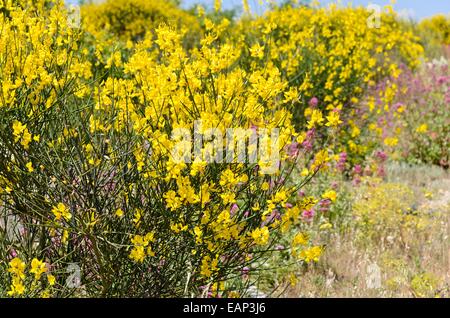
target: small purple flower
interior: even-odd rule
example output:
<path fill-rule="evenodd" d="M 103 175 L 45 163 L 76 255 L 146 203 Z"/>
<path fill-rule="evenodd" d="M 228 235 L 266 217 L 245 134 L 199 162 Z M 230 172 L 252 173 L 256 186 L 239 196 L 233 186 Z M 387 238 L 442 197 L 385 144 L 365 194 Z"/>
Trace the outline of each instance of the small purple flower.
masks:
<path fill-rule="evenodd" d="M 320 212 L 328 212 L 330 208 L 331 202 L 331 200 L 327 199 L 323 200 L 321 200 L 319 204 L 320 208 Z"/>
<path fill-rule="evenodd" d="M 346 152 L 342 152 L 339 156 L 339 160 L 337 164 L 337 169 L 342 172 L 343 171 L 345 170 L 345 166 L 347 159 L 347 154 Z"/>
<path fill-rule="evenodd" d="M 358 176 L 354 178 L 352 183 L 353 183 L 354 186 L 358 186 L 361 182 L 361 180 L 359 176 Z"/>
<path fill-rule="evenodd" d="M 314 137 L 315 135 L 315 129 L 311 129 L 306 132 L 306 137 L 309 139 Z"/>
<path fill-rule="evenodd" d="M 439 85 L 443 85 L 443 84 L 447 83 L 448 79 L 448 78 L 444 76 L 440 76 L 437 81 Z"/>
<path fill-rule="evenodd" d="M 304 150 L 311 151 L 313 147 L 313 146 L 311 142 L 312 141 L 306 140 L 302 143 L 302 146 L 306 149 Z"/>
<path fill-rule="evenodd" d="M 314 209 L 309 209 L 311 210 L 304 210 L 302 213 L 302 217 L 303 217 L 305 221 L 310 222 L 314 217 L 315 213 Z"/>
<path fill-rule="evenodd" d="M 384 166 L 380 166 L 379 168 L 378 166 L 377 175 L 380 177 L 384 177 L 386 176 L 386 172 Z"/>
<path fill-rule="evenodd" d="M 267 225 L 272 223 L 276 220 L 280 220 L 281 219 L 281 215 L 279 211 L 275 209 L 276 210 L 273 210 L 271 214 L 267 216 L 265 221 L 262 224 L 262 226 L 267 226 Z"/>
<path fill-rule="evenodd" d="M 309 106 L 313 107 L 317 107 L 317 106 L 319 102 L 318 98 L 317 97 L 313 97 L 309 102 Z"/>
<path fill-rule="evenodd" d="M 233 204 L 231 208 L 230 209 L 230 213 L 232 217 L 236 214 L 237 211 L 238 213 L 239 207 L 237 204 Z"/>
<path fill-rule="evenodd" d="M 376 153 L 376 157 L 383 162 L 386 161 L 387 157 L 387 154 L 385 152 L 381 151 L 377 151 Z"/>
<path fill-rule="evenodd" d="M 15 249 L 11 249 L 10 252 L 11 257 L 13 258 L 17 257 L 18 254 L 17 253 Z"/>
<path fill-rule="evenodd" d="M 295 142 L 294 142 L 289 145 L 288 152 L 290 157 L 296 157 L 298 155 L 299 151 L 299 143 Z"/>

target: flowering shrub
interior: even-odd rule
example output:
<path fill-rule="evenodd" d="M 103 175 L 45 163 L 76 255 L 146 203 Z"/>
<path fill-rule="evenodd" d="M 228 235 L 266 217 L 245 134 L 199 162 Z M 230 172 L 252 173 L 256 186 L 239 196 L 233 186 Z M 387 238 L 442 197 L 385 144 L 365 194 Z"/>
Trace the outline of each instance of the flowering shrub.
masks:
<path fill-rule="evenodd" d="M 365 142 L 360 133 L 367 133 L 370 122 L 360 110 L 359 106 L 368 88 L 372 87 L 381 79 L 392 76 L 397 77 L 400 73 L 399 64 L 402 60 L 412 69 L 418 65 L 423 49 L 419 43 L 419 38 L 397 21 L 395 13 L 389 5 L 381 15 L 379 28 L 370 25 L 371 13 L 364 8 L 344 8 L 331 5 L 327 8 L 301 7 L 286 6 L 269 12 L 263 17 L 242 25 L 242 30 L 255 30 L 245 32 L 249 55 L 249 63 L 258 65 L 262 68 L 268 63 L 272 63 L 280 69 L 282 75 L 289 83 L 289 89 L 285 95 L 285 99 L 294 116 L 295 126 L 306 136 L 311 136 L 303 142 L 320 144 L 328 143 L 337 155 L 343 153 L 347 154 L 347 162 L 353 166 L 364 161 L 375 147 Z M 385 94 L 390 95 L 396 92 L 387 88 Z"/>
<path fill-rule="evenodd" d="M 412 190 L 405 185 L 388 183 L 382 184 L 378 178 L 364 178 L 363 183 L 354 198 L 353 208 L 353 212 L 357 220 L 357 224 L 361 240 L 365 243 L 371 243 L 379 241 L 397 241 L 402 245 L 406 235 L 416 235 L 427 226 L 428 220 L 428 216 L 422 212 L 414 209 L 415 200 L 415 196 Z M 392 193 L 395 193 L 395 197 L 392 197 Z"/>
<path fill-rule="evenodd" d="M 425 273 L 418 275 L 414 276 L 411 282 L 411 287 L 416 297 L 424 298 L 439 297 L 439 290 L 438 288 L 441 284 L 440 279 L 429 273 Z"/>
<path fill-rule="evenodd" d="M 385 108 L 385 92 L 392 86 L 397 92 L 391 95 L 390 107 L 380 115 L 378 114 L 374 117 L 377 121 L 377 127 L 374 123 L 374 131 L 380 126 L 379 132 L 382 142 L 381 147 L 386 148 L 386 153 L 391 154 L 391 159 L 404 160 L 410 163 L 422 163 L 438 165 L 445 168 L 449 168 L 450 152 L 449 135 L 450 119 L 448 115 L 448 105 L 450 101 L 450 92 L 448 86 L 449 79 L 447 62 L 441 63 L 437 61 L 424 64 L 417 72 L 412 72 L 406 67 L 401 67 L 402 73 L 397 79 L 391 79 L 379 84 L 374 95 L 379 97 L 372 100 L 374 111 Z"/>
<path fill-rule="evenodd" d="M 98 37 L 110 34 L 116 38 L 125 41 L 129 40 L 136 41 L 142 39 L 147 32 L 153 30 L 161 23 L 168 23 L 176 27 L 188 28 L 193 35 L 200 30 L 196 19 L 192 16 L 177 7 L 173 1 L 168 1 L 154 0 L 150 1 L 144 0 L 108 0 L 99 4 L 91 4 L 82 6 L 82 21 L 86 31 Z"/>
<path fill-rule="evenodd" d="M 420 21 L 419 28 L 422 32 L 427 33 L 427 38 L 432 41 L 436 42 L 443 45 L 450 45 L 450 20 L 448 16 L 442 15 L 437 15 L 425 20 Z"/>
<path fill-rule="evenodd" d="M 7 235 L 1 246 L 3 255 L 11 255 L 0 264 L 9 274 L 11 296 L 40 296 L 95 295 L 174 296 L 227 293 L 231 291 L 245 292 L 245 288 L 234 284 L 230 278 L 247 265 L 262 258 L 276 239 L 278 230 L 294 222 L 300 208 L 288 203 L 297 190 L 328 161 L 326 151 L 320 151 L 310 164 L 311 173 L 295 184 L 288 178 L 299 155 L 291 154 L 285 146 L 298 136 L 291 123 L 291 116 L 280 97 L 287 86 L 274 66 L 254 73 L 248 82 L 245 70 L 235 65 L 241 50 L 230 45 L 216 46 L 213 37 L 207 35 L 201 46 L 188 55 L 182 45 L 182 34 L 168 26 L 161 25 L 135 48 L 128 60 L 123 60 L 119 52 L 105 65 L 106 76 L 97 79 L 91 71 L 88 53 L 83 47 L 82 30 L 74 31 L 65 23 L 64 12 L 58 1 L 45 16 L 38 16 L 32 8 L 7 7 L 12 18 L 3 16 L 2 58 L 3 92 L 1 139 L 1 206 L 3 219 L 12 218 L 20 228 L 20 237 Z M 248 137 L 248 133 L 278 130 L 278 135 L 262 134 L 259 149 L 265 143 L 273 146 L 259 156 L 257 162 L 239 161 L 233 156 L 225 162 L 216 156 L 223 148 L 218 138 L 225 135 L 227 127 L 243 127 L 231 140 L 235 149 L 235 141 Z M 192 156 L 187 143 L 171 137 L 178 128 L 191 133 L 210 133 L 216 138 L 200 147 L 200 156 Z M 82 277 L 77 288 L 67 288 L 65 271 L 69 264 L 77 264 Z M 37 263 L 49 282 L 39 275 L 31 276 Z M 58 27 L 41 29 L 52 20 Z M 23 61 L 11 57 L 24 51 Z M 183 161 L 171 150 L 180 148 Z M 274 210 L 291 217 L 274 217 Z M 275 165 L 276 173 L 267 174 L 266 170 Z M 274 163 L 270 153 L 279 154 Z M 198 132 L 194 129 L 197 121 L 201 122 Z M 28 63 L 29 68 L 13 67 Z M 207 160 L 209 156 L 215 156 L 214 163 Z M 33 60 L 37 55 L 49 58 Z M 305 261 L 311 257 L 304 251 Z M 152 282 L 151 290 L 145 282 Z"/>
<path fill-rule="evenodd" d="M 435 58 L 439 58 L 443 55 L 450 57 L 450 17 L 443 15 L 437 15 L 430 18 L 422 20 L 417 27 L 417 33 L 421 36 L 423 44 L 426 50 L 428 57 Z"/>
<path fill-rule="evenodd" d="M 380 93 L 388 107 L 369 116 L 356 108 L 367 89 L 386 77 L 399 78 L 401 61 L 414 69 L 423 50 L 415 36 L 397 23 L 394 12 L 383 13 L 381 29 L 367 27 L 368 12 L 361 8 L 332 9 L 284 7 L 257 18 L 246 17 L 235 24 L 226 19 L 214 22 L 202 13 L 199 21 L 174 5 L 163 1 L 112 1 L 83 7 L 81 26 L 70 25 L 63 1 L 0 1 L 0 150 L 0 255 L 0 296 L 98 296 L 177 297 L 186 296 L 245 296 L 262 275 L 257 269 L 278 249 L 284 259 L 305 266 L 318 262 L 324 248 L 313 231 L 330 229 L 337 194 L 330 181 L 305 194 L 304 187 L 325 172 L 330 179 L 342 172 L 361 176 L 361 162 L 376 145 L 362 144 L 362 130 L 389 110 L 397 91 L 394 86 L 384 87 Z M 385 143 L 396 144 L 391 136 Z"/>
<path fill-rule="evenodd" d="M 404 129 L 401 135 L 400 149 L 402 150 L 402 155 L 407 161 L 417 163 L 417 162 L 438 165 L 448 169 L 450 165 L 450 117 L 448 113 L 448 106 L 450 102 L 450 91 L 448 83 L 450 82 L 449 69 L 448 64 L 440 64 L 431 63 L 424 66 L 421 71 L 414 74 L 407 71 L 399 79 L 399 86 L 401 92 L 398 97 L 398 102 L 402 101 L 406 106 L 406 110 L 404 116 L 402 116 Z"/>

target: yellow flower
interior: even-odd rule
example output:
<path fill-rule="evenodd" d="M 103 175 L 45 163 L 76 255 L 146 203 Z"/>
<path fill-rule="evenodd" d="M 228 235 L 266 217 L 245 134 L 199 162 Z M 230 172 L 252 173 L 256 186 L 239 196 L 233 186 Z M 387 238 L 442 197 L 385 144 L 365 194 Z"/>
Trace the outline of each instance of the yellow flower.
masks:
<path fill-rule="evenodd" d="M 307 168 L 303 168 L 300 174 L 302 177 L 307 177 L 309 174 L 309 170 Z"/>
<path fill-rule="evenodd" d="M 215 0 L 214 3 L 214 8 L 216 12 L 220 11 L 221 10 L 222 2 L 221 0 Z"/>
<path fill-rule="evenodd" d="M 212 261 L 210 256 L 205 256 L 202 260 L 200 269 L 200 273 L 203 277 L 207 277 L 207 278 L 211 277 L 213 273 L 217 271 L 218 261 L 217 259 L 213 259 Z"/>
<path fill-rule="evenodd" d="M 332 110 L 326 118 L 328 122 L 327 122 L 326 126 L 331 127 L 335 127 L 340 126 L 338 125 L 342 123 L 341 119 L 340 121 L 340 116 L 338 112 L 333 111 Z"/>
<path fill-rule="evenodd" d="M 141 263 L 144 261 L 146 255 L 145 251 L 144 246 L 135 246 L 131 251 L 129 257 L 136 262 Z"/>
<path fill-rule="evenodd" d="M 17 142 L 20 140 L 22 145 L 27 150 L 32 139 L 32 135 L 28 132 L 27 125 L 23 125 L 20 121 L 15 120 L 13 123 L 13 131 L 14 141 Z"/>
<path fill-rule="evenodd" d="M 17 277 L 13 277 L 12 281 L 11 290 L 7 292 L 7 295 L 11 296 L 15 296 L 15 295 L 19 296 L 24 294 L 26 290 L 21 279 Z"/>
<path fill-rule="evenodd" d="M 17 142 L 20 138 L 22 134 L 26 128 L 26 125 L 24 125 L 20 122 L 16 120 L 13 123 L 13 135 L 15 138 L 15 142 Z"/>
<path fill-rule="evenodd" d="M 235 193 L 228 192 L 220 195 L 221 199 L 222 198 L 224 205 L 226 205 L 231 204 L 236 202 L 235 195 L 236 197 Z"/>
<path fill-rule="evenodd" d="M 195 236 L 196 236 L 196 243 L 199 244 L 202 242 L 202 238 L 203 234 L 202 230 L 197 226 L 196 226 L 193 231 Z"/>
<path fill-rule="evenodd" d="M 260 209 L 260 205 L 257 201 L 252 207 L 252 210 L 255 211 L 259 211 Z"/>
<path fill-rule="evenodd" d="M 123 217 L 124 213 L 124 212 L 123 210 L 119 208 L 119 209 L 116 210 L 115 215 L 120 218 Z"/>
<path fill-rule="evenodd" d="M 320 225 L 319 229 L 322 230 L 327 230 L 332 228 L 334 226 L 330 223 L 325 223 L 321 225 Z"/>
<path fill-rule="evenodd" d="M 47 276 L 48 282 L 50 286 L 54 286 L 56 282 L 56 279 L 54 275 L 48 274 Z"/>
<path fill-rule="evenodd" d="M 188 228 L 188 226 L 186 225 L 184 225 L 180 223 L 181 224 L 171 224 L 170 226 L 172 231 L 178 234 L 178 233 L 186 231 Z"/>
<path fill-rule="evenodd" d="M 244 12 L 246 13 L 250 13 L 250 9 L 249 5 L 248 0 L 243 0 L 243 1 L 242 5 L 243 3 Z"/>
<path fill-rule="evenodd" d="M 61 236 L 61 241 L 64 245 L 66 243 L 69 237 L 69 232 L 67 230 L 63 230 L 62 237 Z"/>
<path fill-rule="evenodd" d="M 175 191 L 171 190 L 166 193 L 165 193 L 163 197 L 165 198 L 166 203 L 166 207 L 173 211 L 177 210 L 178 208 L 182 206 L 182 203 L 181 198 L 177 197 L 177 195 Z"/>
<path fill-rule="evenodd" d="M 426 133 L 428 130 L 428 126 L 427 124 L 423 124 L 419 126 L 416 130 L 416 132 L 421 133 Z"/>
<path fill-rule="evenodd" d="M 137 228 L 140 226 L 141 222 L 142 214 L 142 210 L 140 209 L 136 209 L 134 215 L 133 222 Z"/>
<path fill-rule="evenodd" d="M 311 261 L 318 262 L 321 255 L 322 255 L 323 249 L 323 248 L 319 246 L 316 246 L 311 248 L 300 252 L 300 258 L 306 262 L 306 263 L 310 263 Z"/>
<path fill-rule="evenodd" d="M 69 221 L 70 220 L 72 216 L 68 208 L 62 203 L 58 203 L 58 205 L 54 207 L 53 206 L 52 212 L 54 215 L 55 216 L 55 220 L 60 221 L 58 220 L 64 219 L 67 221 Z"/>
<path fill-rule="evenodd" d="M 315 109 L 312 111 L 311 118 L 308 122 L 308 124 L 307 128 L 310 129 L 311 129 L 319 125 L 319 126 L 323 123 L 324 119 L 321 111 L 316 109 Z"/>
<path fill-rule="evenodd" d="M 25 290 L 25 286 L 23 285 L 23 281 L 25 278 L 25 272 L 26 264 L 17 257 L 16 257 L 10 261 L 9 264 L 8 272 L 12 274 L 12 283 L 10 288 L 12 289 L 6 293 L 10 296 L 20 295 L 24 294 Z"/>
<path fill-rule="evenodd" d="M 24 270 L 25 272 L 26 264 L 17 257 L 14 257 L 9 263 L 10 268 L 8 270 L 10 273 L 22 279 L 26 278 L 25 277 Z"/>
<path fill-rule="evenodd" d="M 353 126 L 351 134 L 352 137 L 354 138 L 358 137 L 361 133 L 361 131 L 357 126 Z"/>
<path fill-rule="evenodd" d="M 259 59 L 263 59 L 264 57 L 264 46 L 262 46 L 258 43 L 256 44 L 250 48 L 250 52 L 252 57 L 255 57 Z"/>
<path fill-rule="evenodd" d="M 150 244 L 152 241 L 153 243 L 155 239 L 154 236 L 154 232 L 150 232 L 143 236 L 139 235 L 135 235 L 131 240 L 133 247 L 130 253 L 129 258 L 135 261 L 135 262 L 142 263 L 147 255 L 150 256 L 154 256 L 155 254 L 152 250 Z"/>
<path fill-rule="evenodd" d="M 324 199 L 328 199 L 332 201 L 333 202 L 335 202 L 337 198 L 337 195 L 335 191 L 333 190 L 329 190 L 323 194 L 322 197 Z"/>
<path fill-rule="evenodd" d="M 302 233 L 298 233 L 294 238 L 292 242 L 292 244 L 294 247 L 299 246 L 306 246 L 308 243 L 308 237 L 307 235 Z"/>
<path fill-rule="evenodd" d="M 42 292 L 40 296 L 40 298 L 41 298 L 45 299 L 50 298 L 50 292 L 47 290 L 46 290 Z"/>
<path fill-rule="evenodd" d="M 289 281 L 291 286 L 294 287 L 298 284 L 298 279 L 294 273 L 291 273 L 289 276 Z"/>
<path fill-rule="evenodd" d="M 31 267 L 30 272 L 31 273 L 35 275 L 35 280 L 39 280 L 42 274 L 46 272 L 47 270 L 46 266 L 44 262 L 37 260 L 39 259 L 34 258 L 31 263 Z"/>
<path fill-rule="evenodd" d="M 32 136 L 26 128 L 25 130 L 22 137 L 21 145 L 26 149 L 30 148 L 29 147 L 29 145 L 32 139 Z"/>
<path fill-rule="evenodd" d="M 398 139 L 394 137 L 389 137 L 384 139 L 384 144 L 387 146 L 391 147 L 395 147 L 398 143 Z"/>
<path fill-rule="evenodd" d="M 222 186 L 226 187 L 231 188 L 238 184 L 239 182 L 239 180 L 233 172 L 229 169 L 226 169 L 221 175 L 221 177 L 219 183 Z"/>
<path fill-rule="evenodd" d="M 425 198 L 429 199 L 433 198 L 433 193 L 429 191 L 425 191 L 424 195 L 425 197 Z"/>
<path fill-rule="evenodd" d="M 267 244 L 268 243 L 270 234 L 269 233 L 269 229 L 266 227 L 261 227 L 263 228 L 258 228 L 254 230 L 251 234 L 251 236 L 256 244 L 259 245 L 263 246 Z"/>
<path fill-rule="evenodd" d="M 26 165 L 27 170 L 28 170 L 31 174 L 34 170 L 32 162 L 28 162 Z"/>

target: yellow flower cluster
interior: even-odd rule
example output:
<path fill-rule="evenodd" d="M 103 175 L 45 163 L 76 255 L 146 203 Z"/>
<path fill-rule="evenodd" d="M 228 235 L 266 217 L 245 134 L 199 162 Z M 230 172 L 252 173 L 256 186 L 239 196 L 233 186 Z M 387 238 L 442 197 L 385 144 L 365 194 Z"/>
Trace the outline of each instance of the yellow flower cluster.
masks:
<path fill-rule="evenodd" d="M 32 135 L 31 134 L 25 125 L 18 121 L 14 121 L 12 126 L 13 130 L 14 142 L 18 143 L 20 140 L 20 144 L 27 150 L 32 139 Z"/>
<path fill-rule="evenodd" d="M 414 211 L 415 195 L 411 189 L 404 185 L 391 183 L 383 184 L 379 180 L 372 178 L 363 180 L 363 186 L 356 194 L 354 200 L 353 209 L 359 228 L 362 238 L 366 239 L 368 238 L 376 241 L 387 237 L 398 238 L 403 236 L 406 229 L 412 229 L 421 230 L 428 224 L 427 217 L 420 211 Z M 395 198 L 391 194 L 396 193 Z"/>
<path fill-rule="evenodd" d="M 8 296 L 23 296 L 27 291 L 27 287 L 25 287 L 26 279 L 26 271 L 27 265 L 19 257 L 15 257 L 9 262 L 9 266 L 8 271 L 11 276 L 11 282 L 10 291 L 8 291 Z M 36 258 L 31 261 L 29 273 L 34 275 L 34 280 L 29 288 L 33 291 L 36 287 L 37 282 L 41 279 L 42 274 L 47 273 L 48 271 L 46 264 Z M 55 285 L 56 279 L 53 275 L 48 273 L 46 277 L 47 277 L 48 285 L 50 287 Z M 46 291 L 42 293 L 42 297 L 49 293 L 49 288 Z"/>
<path fill-rule="evenodd" d="M 254 72 L 248 80 L 248 72 L 239 67 L 230 68 L 239 59 L 240 49 L 231 45 L 218 46 L 214 39 L 219 30 L 216 25 L 211 24 L 202 46 L 187 53 L 182 45 L 182 36 L 170 26 L 162 25 L 155 29 L 156 37 L 151 36 L 138 45 L 128 61 L 121 66 L 128 78 L 116 80 L 110 77 L 95 91 L 96 109 L 91 116 L 90 133 L 95 134 L 119 134 L 130 130 L 138 137 L 131 151 L 134 155 L 133 161 L 128 163 L 128 167 L 136 166 L 142 183 L 149 186 L 158 186 L 166 189 L 161 198 L 165 208 L 170 212 L 170 229 L 173 235 L 192 231 L 197 242 L 202 242 L 211 253 L 219 253 L 225 241 L 236 241 L 243 247 L 250 243 L 263 246 L 269 242 L 269 229 L 265 227 L 248 230 L 241 214 L 230 212 L 236 204 L 247 204 L 251 198 L 241 190 L 248 189 L 255 191 L 262 183 L 261 173 L 249 174 L 244 164 L 229 164 L 222 167 L 216 172 L 219 177 L 216 184 L 212 183 L 213 171 L 208 168 L 207 157 L 219 148 L 208 142 L 201 151 L 202 158 L 189 158 L 188 162 L 179 162 L 170 152 L 178 141 L 171 139 L 170 131 L 174 128 L 184 128 L 192 132 L 196 120 L 201 120 L 201 132 L 214 128 L 219 134 L 225 136 L 227 128 L 239 123 L 239 127 L 246 129 L 255 126 L 261 129 L 279 128 L 278 147 L 273 152 L 284 152 L 284 146 L 297 136 L 291 122 L 291 115 L 278 99 L 287 85 L 281 78 L 278 69 L 273 65 Z M 289 188 L 281 187 L 267 193 L 267 201 L 260 201 L 263 216 L 270 214 L 273 209 L 287 201 Z M 137 240 L 130 257 L 139 262 L 144 261 L 146 241 Z M 269 158 L 262 158 L 258 163 L 261 169 L 271 164 Z M 193 209 L 196 213 L 190 219 L 186 218 L 185 211 Z M 146 43 L 156 43 L 154 52 Z M 242 136 L 237 133 L 234 137 L 236 143 Z M 148 144 L 153 151 L 148 152 Z M 267 142 L 272 143 L 268 135 Z"/>
<path fill-rule="evenodd" d="M 39 108 L 49 108 L 55 105 L 58 93 L 72 81 L 79 82 L 81 78 L 87 78 L 91 76 L 89 62 L 82 61 L 83 53 L 78 51 L 79 30 L 67 26 L 67 12 L 62 1 L 52 1 L 51 9 L 45 9 L 51 1 L 45 0 L 24 2 L 22 7 L 7 0 L 4 9 L 8 10 L 9 18 L 2 14 L 0 22 L 2 29 L 2 35 L 0 39 L 1 70 L 3 77 L 0 87 L 2 94 L 0 101 L 0 107 L 20 107 L 25 97 L 32 106 L 29 110 L 28 117 L 39 116 Z M 28 145 L 31 137 L 26 126 L 19 122 L 15 122 L 14 132 L 17 137 L 23 132 L 22 143 Z M 70 62 L 70 67 L 62 76 L 61 72 Z"/>
<path fill-rule="evenodd" d="M 28 218 L 30 226 L 42 227 L 44 247 L 67 259 L 78 259 L 91 270 L 89 277 L 99 277 L 103 284 L 87 284 L 88 288 L 106 295 L 120 295 L 125 290 L 147 296 L 148 290 L 142 291 L 134 279 L 163 280 L 155 284 L 174 288 L 159 294 L 184 295 L 187 289 L 196 295 L 200 286 L 217 283 L 217 279 L 230 276 L 250 263 L 254 252 L 263 254 L 272 248 L 279 233 L 284 234 L 304 220 L 304 212 L 310 212 L 321 200 L 310 196 L 297 199 L 296 192 L 320 171 L 327 171 L 335 157 L 335 149 L 345 148 L 362 155 L 366 149 L 357 140 L 364 127 L 359 126 L 354 108 L 365 90 L 382 76 L 395 76 L 398 72 L 396 56 L 414 67 L 422 51 L 413 34 L 399 27 L 392 12 L 383 14 L 380 30 L 367 27 L 368 12 L 364 9 L 340 8 L 286 7 L 274 10 L 261 17 L 232 23 L 228 20 L 214 21 L 204 16 L 201 22 L 170 3 L 162 1 L 121 0 L 83 6 L 81 28 L 70 27 L 62 1 L 17 1 L 7 6 L 8 16 L 1 13 L 0 64 L 0 126 L 0 144 L 9 146 L 0 167 L 0 199 L 11 204 L 14 213 Z M 297 258 L 307 263 L 317 262 L 323 250 L 320 246 L 309 247 L 308 236 L 303 233 L 294 237 L 292 248 Z M 24 294 L 23 275 L 26 266 L 18 259 L 10 266 L 14 277 L 11 295 Z M 248 153 L 259 151 L 255 161 L 239 158 L 235 151 L 246 147 L 255 132 L 262 136 Z M 147 270 L 120 285 L 111 283 L 120 271 L 137 274 L 135 267 L 158 270 L 166 276 Z M 36 281 L 45 271 L 45 266 L 36 259 L 31 264 Z M 321 199 L 331 203 L 337 199 L 336 191 L 328 190 Z M 185 286 L 186 263 L 194 278 Z M 185 46 L 190 35 L 187 26 L 199 37 Z M 197 135 L 204 136 L 200 146 L 191 140 Z M 390 101 L 395 91 L 387 89 L 384 94 Z M 84 248 L 68 252 L 71 245 Z M 222 3 L 216 0 L 215 5 L 218 11 Z M 238 128 L 229 136 L 229 128 Z"/>
<path fill-rule="evenodd" d="M 134 41 L 142 39 L 147 32 L 151 32 L 162 23 L 167 23 L 179 28 L 187 28 L 191 34 L 201 31 L 197 20 L 186 12 L 176 7 L 172 1 L 156 0 L 108 0 L 98 4 L 91 4 L 83 5 L 81 9 L 82 22 L 85 30 L 91 34 L 98 38 L 104 36 L 108 33 L 114 35 L 115 39 L 119 38 L 125 42 L 129 40 Z"/>
<path fill-rule="evenodd" d="M 154 233 L 147 233 L 145 236 L 135 235 L 132 239 L 131 241 L 133 245 L 133 248 L 130 253 L 129 257 L 135 261 L 138 262 L 143 262 L 146 256 L 153 256 L 155 255 L 150 245 L 151 242 L 154 242 L 155 238 L 154 237 Z"/>
<path fill-rule="evenodd" d="M 58 221 L 62 219 L 68 221 L 70 220 L 72 216 L 68 208 L 62 203 L 58 203 L 58 205 L 54 207 L 53 206 L 52 212 L 54 215 L 55 216 L 55 220 Z"/>
<path fill-rule="evenodd" d="M 26 264 L 16 257 L 10 261 L 9 266 L 8 272 L 12 274 L 12 280 L 11 289 L 8 293 L 9 296 L 20 295 L 24 294 L 25 290 L 25 288 L 23 284 L 23 280 L 25 279 L 25 274 Z"/>
<path fill-rule="evenodd" d="M 236 35 L 237 41 L 245 41 L 250 49 L 250 57 L 254 58 L 251 63 L 263 65 L 271 62 L 278 66 L 282 75 L 289 83 L 290 88 L 284 95 L 294 115 L 295 126 L 302 130 L 323 130 L 328 127 L 332 129 L 327 135 L 332 135 L 336 150 L 357 156 L 363 156 L 371 150 L 364 145 L 360 138 L 360 131 L 366 129 L 370 122 L 367 114 L 361 118 L 355 112 L 354 106 L 359 104 L 364 93 L 380 79 L 389 76 L 396 77 L 400 74 L 399 60 L 413 68 L 417 66 L 423 53 L 423 49 L 417 36 L 399 22 L 391 7 L 387 6 L 381 14 L 380 27 L 373 27 L 368 22 L 371 13 L 362 7 L 343 7 L 332 4 L 327 7 L 320 8 L 303 6 L 297 7 L 288 6 L 269 12 L 259 19 L 249 21 L 245 20 L 237 27 L 237 33 L 245 36 Z M 352 125 L 352 129 L 345 129 L 347 124 Z M 377 112 L 376 119 L 382 114 Z"/>
<path fill-rule="evenodd" d="M 431 40 L 434 44 L 445 45 L 450 45 L 450 17 L 443 15 L 437 15 L 430 18 L 422 20 L 418 27 L 420 32 L 422 32 L 424 37 L 429 40 Z"/>

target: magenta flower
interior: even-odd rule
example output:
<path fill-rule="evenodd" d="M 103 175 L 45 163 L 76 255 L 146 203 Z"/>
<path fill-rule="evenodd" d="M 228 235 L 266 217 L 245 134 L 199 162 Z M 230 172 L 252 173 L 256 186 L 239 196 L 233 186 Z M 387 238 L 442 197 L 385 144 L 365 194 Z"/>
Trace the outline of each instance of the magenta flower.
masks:
<path fill-rule="evenodd" d="M 319 102 L 318 98 L 317 97 L 313 97 L 309 102 L 309 105 L 312 107 L 317 107 L 317 106 Z"/>
<path fill-rule="evenodd" d="M 237 204 L 233 204 L 231 208 L 230 207 L 230 212 L 231 216 L 234 216 L 239 209 L 239 206 Z"/>
<path fill-rule="evenodd" d="M 305 221 L 310 222 L 314 218 L 315 214 L 315 213 L 314 209 L 309 209 L 311 210 L 304 210 L 302 213 L 302 217 L 303 217 Z"/>
<path fill-rule="evenodd" d="M 13 258 L 17 257 L 18 254 L 17 253 L 15 249 L 11 249 L 10 252 L 11 257 Z"/>

